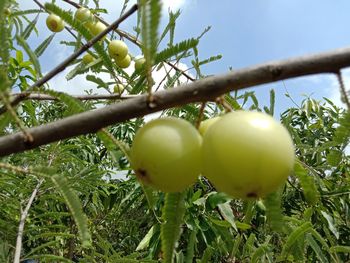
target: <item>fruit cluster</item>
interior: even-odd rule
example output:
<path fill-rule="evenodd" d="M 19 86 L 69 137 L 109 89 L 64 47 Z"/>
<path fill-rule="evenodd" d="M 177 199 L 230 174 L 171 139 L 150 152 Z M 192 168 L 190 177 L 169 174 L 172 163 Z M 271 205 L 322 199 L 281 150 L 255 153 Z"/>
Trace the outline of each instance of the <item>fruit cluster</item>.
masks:
<path fill-rule="evenodd" d="M 132 59 L 131 55 L 129 53 L 127 45 L 123 41 L 119 40 L 113 40 L 109 41 L 108 48 L 108 52 L 111 58 L 115 60 L 117 66 L 121 68 L 127 68 L 130 66 Z M 75 19 L 81 22 L 90 32 L 94 36 L 96 36 L 103 32 L 107 28 L 105 24 L 95 19 L 95 17 L 88 8 L 82 7 L 75 12 Z M 46 20 L 46 24 L 49 30 L 53 32 L 60 32 L 64 29 L 65 25 L 64 21 L 58 16 L 54 14 L 50 14 Z M 134 66 L 136 71 L 141 71 L 146 60 L 142 57 L 134 58 Z M 83 56 L 82 61 L 84 64 L 88 64 L 93 63 L 95 59 L 93 55 L 88 53 Z M 122 84 L 116 84 L 113 89 L 115 93 L 121 94 L 125 88 Z"/>
<path fill-rule="evenodd" d="M 200 174 L 208 178 L 217 189 L 237 198 L 256 198 L 263 197 L 277 189 L 286 179 L 292 170 L 294 162 L 294 149 L 291 137 L 286 129 L 269 115 L 258 112 L 237 111 L 202 122 L 198 132 L 191 124 L 184 120 L 171 117 L 154 120 L 149 122 L 137 131 L 135 136 L 130 155 L 131 165 L 140 181 L 164 192 L 177 192 L 183 190 L 195 182 Z"/>

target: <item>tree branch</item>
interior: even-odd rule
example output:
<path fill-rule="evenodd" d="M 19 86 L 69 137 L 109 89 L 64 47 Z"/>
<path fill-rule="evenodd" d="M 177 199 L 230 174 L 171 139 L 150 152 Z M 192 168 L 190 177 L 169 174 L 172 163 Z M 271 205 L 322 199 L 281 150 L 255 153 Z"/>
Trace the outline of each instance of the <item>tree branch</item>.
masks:
<path fill-rule="evenodd" d="M 320 73 L 336 73 L 342 68 L 350 66 L 350 48 L 344 48 L 328 52 L 273 62 L 233 71 L 222 75 L 214 76 L 199 80 L 186 85 L 182 85 L 176 88 L 157 92 L 153 94 L 154 99 L 150 105 L 147 101 L 147 95 L 143 95 L 101 108 L 72 116 L 44 125 L 29 129 L 28 131 L 33 137 L 33 142 L 25 142 L 22 132 L 9 135 L 0 138 L 0 156 L 5 156 L 13 153 L 20 152 L 31 149 L 56 141 L 84 134 L 94 133 L 104 127 L 133 118 L 142 116 L 162 110 L 195 102 L 203 102 L 213 100 L 223 94 L 232 91 L 294 77 L 302 76 Z"/>
<path fill-rule="evenodd" d="M 28 215 L 29 210 L 36 196 L 39 189 L 39 188 L 43 182 L 43 178 L 42 180 L 40 180 L 35 188 L 32 193 L 25 208 L 21 213 L 20 223 L 19 224 L 17 237 L 16 244 L 15 254 L 14 259 L 14 263 L 20 263 L 20 259 L 22 246 L 22 240 L 25 222 Z"/>
<path fill-rule="evenodd" d="M 72 97 L 79 100 L 123 100 L 133 98 L 138 96 L 140 95 L 124 95 L 120 96 L 119 94 L 97 94 L 95 95 L 69 95 Z M 45 94 L 25 92 L 21 93 L 13 93 L 10 95 L 16 97 L 20 98 L 20 101 L 27 100 L 59 100 L 58 98 Z"/>

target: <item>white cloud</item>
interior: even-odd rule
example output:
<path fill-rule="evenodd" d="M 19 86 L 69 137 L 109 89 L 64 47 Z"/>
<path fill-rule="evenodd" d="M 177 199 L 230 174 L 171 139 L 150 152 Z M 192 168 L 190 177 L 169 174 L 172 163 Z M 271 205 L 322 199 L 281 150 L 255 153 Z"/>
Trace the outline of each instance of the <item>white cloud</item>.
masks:
<path fill-rule="evenodd" d="M 185 0 L 164 0 L 162 1 L 163 3 L 163 8 L 167 10 L 169 9 L 173 11 L 175 11 L 185 6 Z"/>

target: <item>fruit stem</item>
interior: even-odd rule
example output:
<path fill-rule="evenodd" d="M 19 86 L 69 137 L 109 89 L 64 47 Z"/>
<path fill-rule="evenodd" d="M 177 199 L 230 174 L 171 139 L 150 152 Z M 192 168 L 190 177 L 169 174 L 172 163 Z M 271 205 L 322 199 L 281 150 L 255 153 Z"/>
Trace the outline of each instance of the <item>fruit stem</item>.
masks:
<path fill-rule="evenodd" d="M 255 203 L 256 202 L 252 200 L 248 200 L 246 204 L 245 217 L 242 223 L 249 224 L 253 216 L 253 207 Z M 230 255 L 230 258 L 234 258 L 237 252 L 242 239 L 242 233 L 239 233 L 237 237 Z"/>

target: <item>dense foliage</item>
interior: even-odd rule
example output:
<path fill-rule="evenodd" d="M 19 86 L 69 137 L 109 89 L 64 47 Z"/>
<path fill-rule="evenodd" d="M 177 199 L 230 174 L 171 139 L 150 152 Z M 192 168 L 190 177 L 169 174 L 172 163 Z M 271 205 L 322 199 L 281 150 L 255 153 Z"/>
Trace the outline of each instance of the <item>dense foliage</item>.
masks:
<path fill-rule="evenodd" d="M 245 201 L 231 198 L 215 190 L 207 178 L 201 177 L 194 186 L 181 193 L 163 194 L 137 182 L 128 160 L 129 149 L 136 131 L 147 121 L 142 117 L 108 127 L 96 133 L 60 141 L 28 151 L 3 157 L 0 163 L 0 262 L 13 262 L 21 217 L 32 195 L 38 189 L 25 221 L 20 260 L 37 259 L 41 262 L 157 262 L 162 259 L 166 262 L 190 263 L 199 262 L 350 262 L 350 157 L 345 152 L 350 136 L 350 114 L 327 99 L 320 101 L 309 98 L 278 116 L 274 115 L 275 94 L 270 92 L 270 105 L 261 108 L 253 92 L 238 92 L 227 94 L 217 103 L 207 103 L 202 116 L 206 119 L 222 114 L 230 108 L 263 111 L 279 119 L 292 135 L 297 158 L 294 170 L 283 187 L 263 200 Z M 30 89 L 31 84 L 42 77 L 40 58 L 55 40 L 55 34 L 48 36 L 46 40 L 35 48 L 28 40 L 32 34 L 40 34 L 36 28 L 39 16 L 46 17 L 48 12 L 60 15 L 75 36 L 60 43 L 72 48 L 72 53 L 93 36 L 74 16 L 75 7 L 71 6 L 72 13 L 53 4 L 45 4 L 46 11 L 33 4 L 33 10 L 20 10 L 16 1 L 0 1 L 0 20 L 0 91 L 1 103 L 7 110 L 0 118 L 1 136 L 50 122 L 113 102 L 107 101 L 80 101 L 47 85 Z M 207 77 L 200 71 L 203 65 L 218 60 L 221 56 L 200 60 L 197 45 L 207 29 L 198 37 L 174 43 L 175 24 L 181 12 L 169 12 L 169 20 L 164 28 L 158 28 L 162 10 L 158 0 L 140 1 L 137 23 L 127 45 L 139 45 L 146 62 L 144 68 L 128 73 L 114 63 L 108 55 L 106 39 L 88 50 L 96 60 L 87 64 L 78 59 L 73 61 L 74 68 L 67 76 L 67 80 L 83 74 L 98 87 L 111 92 L 112 85 L 124 83 L 127 94 L 134 95 L 149 92 L 153 86 L 152 74 L 162 68 L 169 72 L 168 63 L 191 61 L 196 74 L 195 79 Z M 195 125 L 201 115 L 201 103 L 165 110 L 162 114 L 186 119 Z M 25 91 L 55 96 L 56 101 L 26 100 L 15 106 L 10 105 L 10 94 Z M 174 73 L 165 75 L 158 88 L 170 89 L 189 80 L 180 69 L 174 69 Z M 96 16 L 108 12 L 98 5 L 98 1 L 90 1 L 89 6 Z M 110 82 L 104 81 L 98 74 L 108 72 L 112 77 Z M 125 0 L 122 13 L 131 5 Z M 115 32 L 107 38 L 120 39 Z M 139 35 L 143 44 L 137 41 Z"/>

